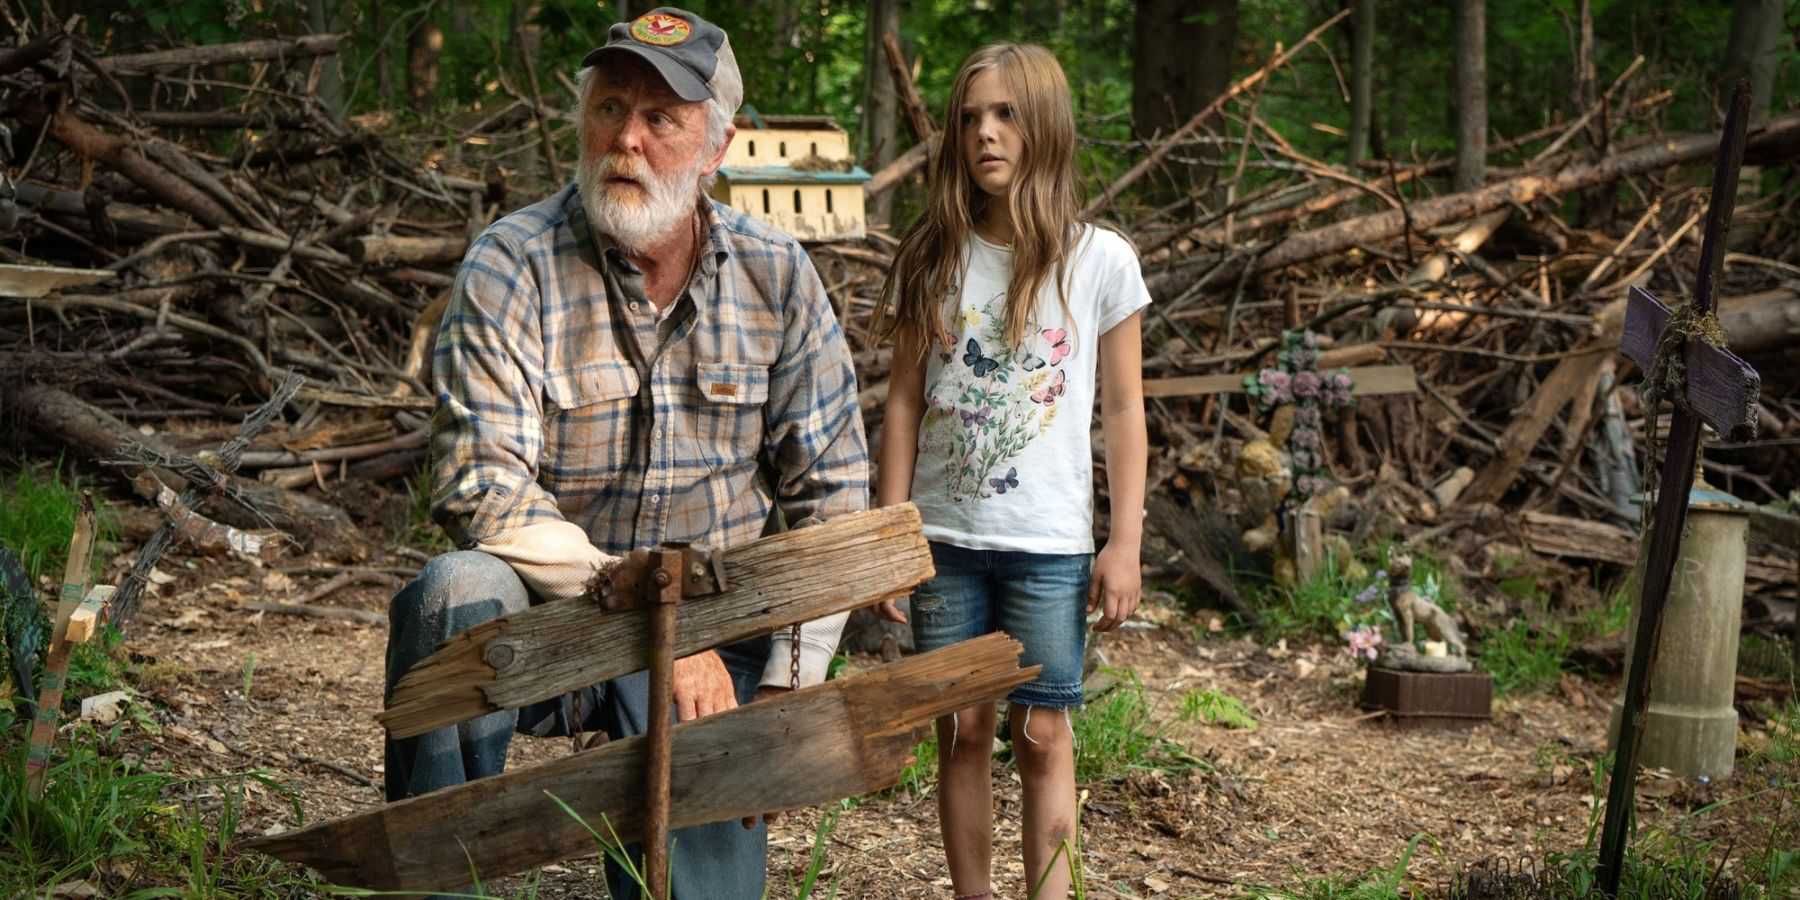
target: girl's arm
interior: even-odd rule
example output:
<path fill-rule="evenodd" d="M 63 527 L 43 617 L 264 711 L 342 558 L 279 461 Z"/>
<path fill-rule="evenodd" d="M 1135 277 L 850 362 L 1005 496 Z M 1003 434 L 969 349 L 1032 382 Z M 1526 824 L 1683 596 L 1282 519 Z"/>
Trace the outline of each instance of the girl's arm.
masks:
<path fill-rule="evenodd" d="M 910 500 L 917 452 L 918 433 L 924 410 L 925 359 L 916 346 L 904 340 L 897 340 L 892 359 L 888 393 L 884 408 L 877 459 L 876 506 L 883 507 Z M 876 612 L 884 618 L 903 624 L 907 619 L 892 600 L 880 604 Z"/>
<path fill-rule="evenodd" d="M 1102 607 L 1104 616 L 1093 626 L 1097 632 L 1111 630 L 1131 616 L 1139 604 L 1141 593 L 1140 559 L 1147 466 L 1147 443 L 1141 369 L 1141 311 L 1124 319 L 1101 337 L 1100 347 L 1102 421 L 1111 516 L 1108 541 L 1095 561 L 1089 591 L 1089 612 Z"/>

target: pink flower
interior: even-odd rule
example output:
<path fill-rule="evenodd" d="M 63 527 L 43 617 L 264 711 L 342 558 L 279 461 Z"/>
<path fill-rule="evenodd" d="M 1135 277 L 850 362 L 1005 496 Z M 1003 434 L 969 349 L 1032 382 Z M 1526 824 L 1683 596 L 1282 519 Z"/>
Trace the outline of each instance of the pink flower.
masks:
<path fill-rule="evenodd" d="M 1315 372 L 1309 371 L 1303 371 L 1293 377 L 1293 391 L 1296 396 L 1304 398 L 1314 397 L 1319 393 L 1321 386 L 1321 380 Z"/>
<path fill-rule="evenodd" d="M 1346 651 L 1354 657 L 1365 657 L 1371 661 L 1377 659 L 1379 653 L 1377 649 L 1383 642 L 1380 632 L 1373 628 L 1366 626 L 1360 626 L 1344 634 L 1348 645 Z"/>

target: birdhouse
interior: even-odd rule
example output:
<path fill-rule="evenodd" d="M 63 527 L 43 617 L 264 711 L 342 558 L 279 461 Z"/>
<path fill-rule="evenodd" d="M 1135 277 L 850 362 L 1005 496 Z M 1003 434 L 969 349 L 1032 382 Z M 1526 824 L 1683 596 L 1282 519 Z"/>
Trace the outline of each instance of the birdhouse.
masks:
<path fill-rule="evenodd" d="M 852 160 L 847 133 L 826 116 L 740 116 L 736 122 L 737 130 L 712 191 L 714 198 L 805 241 L 855 240 L 865 237 L 864 183 L 872 177 Z"/>

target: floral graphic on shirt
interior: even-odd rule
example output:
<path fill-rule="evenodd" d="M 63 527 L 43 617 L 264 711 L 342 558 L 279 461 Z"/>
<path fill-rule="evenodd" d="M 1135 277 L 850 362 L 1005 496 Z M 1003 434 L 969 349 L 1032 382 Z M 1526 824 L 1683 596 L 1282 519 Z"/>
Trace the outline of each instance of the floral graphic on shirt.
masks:
<path fill-rule="evenodd" d="M 1065 328 L 1032 329 L 1020 348 L 1007 345 L 1003 317 L 994 313 L 997 304 L 1005 303 L 1001 292 L 979 307 L 967 306 L 950 320 L 963 326 L 960 337 L 937 349 L 940 366 L 936 380 L 927 391 L 927 408 L 920 429 L 920 449 L 935 448 L 942 457 L 945 491 L 953 501 L 990 498 L 1019 488 L 1020 473 L 1012 461 L 1036 438 L 1051 427 L 1068 384 L 1064 364 L 1078 355 L 1073 337 Z"/>

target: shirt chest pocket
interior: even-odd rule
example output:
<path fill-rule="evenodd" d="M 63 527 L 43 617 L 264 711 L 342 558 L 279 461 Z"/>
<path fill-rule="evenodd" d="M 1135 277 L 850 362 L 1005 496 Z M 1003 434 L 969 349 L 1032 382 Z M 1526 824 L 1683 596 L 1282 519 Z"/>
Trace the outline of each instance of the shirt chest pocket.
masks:
<path fill-rule="evenodd" d="M 727 363 L 697 363 L 696 382 L 699 399 L 690 437 L 697 457 L 704 460 L 715 470 L 731 469 L 744 465 L 754 465 L 760 452 L 764 434 L 764 410 L 769 394 L 769 369 L 762 365 Z"/>
<path fill-rule="evenodd" d="M 539 482 L 552 493 L 593 490 L 614 480 L 630 461 L 633 411 L 639 389 L 639 374 L 631 365 L 613 360 L 547 373 L 545 381 L 544 451 L 540 460 Z"/>

